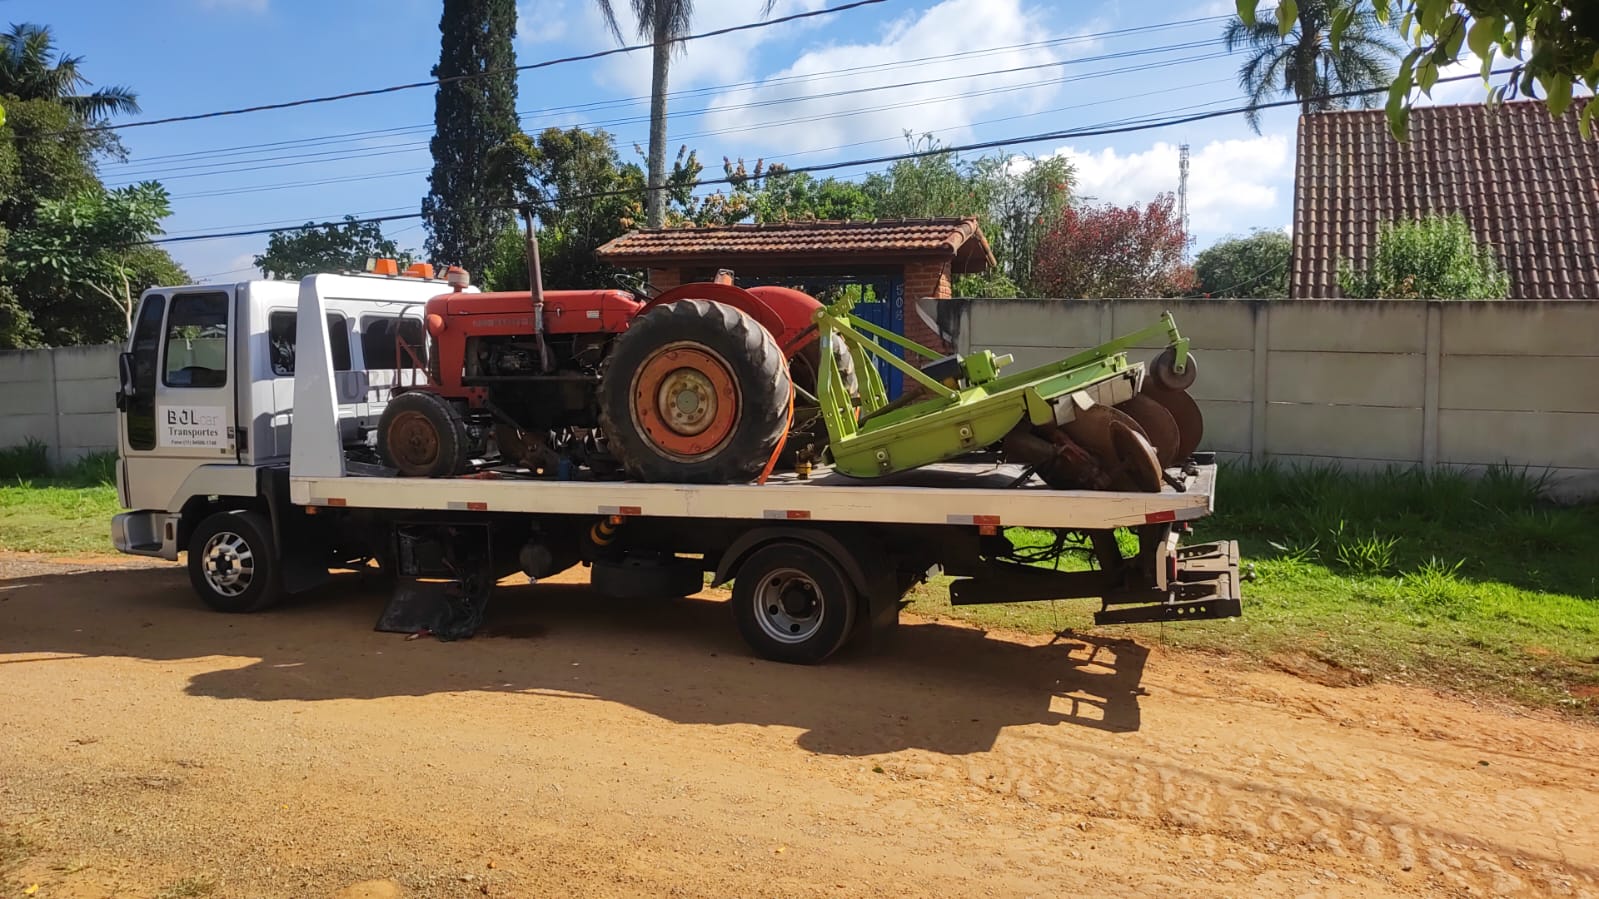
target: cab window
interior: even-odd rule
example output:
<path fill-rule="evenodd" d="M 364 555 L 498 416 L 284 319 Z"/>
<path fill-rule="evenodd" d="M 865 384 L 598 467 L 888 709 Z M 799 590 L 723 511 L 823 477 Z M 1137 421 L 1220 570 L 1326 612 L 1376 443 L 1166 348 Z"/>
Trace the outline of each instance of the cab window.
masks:
<path fill-rule="evenodd" d="M 269 314 L 268 328 L 271 366 L 273 375 L 277 377 L 286 377 L 294 375 L 297 345 L 297 313 L 292 311 L 274 311 Z M 349 371 L 351 366 L 351 349 L 349 331 L 345 317 L 339 313 L 326 313 L 326 324 L 334 371 Z"/>
<path fill-rule="evenodd" d="M 361 329 L 361 341 L 364 365 L 367 370 L 395 369 L 402 366 L 396 343 L 396 329 L 401 342 L 415 350 L 420 358 L 424 343 L 422 322 L 418 319 L 407 317 L 403 318 L 392 316 L 364 316 L 360 319 Z M 407 356 L 404 360 L 404 367 L 409 367 L 410 361 Z"/>
<path fill-rule="evenodd" d="M 164 351 L 164 384 L 169 387 L 184 388 L 212 388 L 224 386 L 227 381 L 227 324 L 229 299 L 226 293 L 181 294 L 173 298 L 168 315 Z"/>

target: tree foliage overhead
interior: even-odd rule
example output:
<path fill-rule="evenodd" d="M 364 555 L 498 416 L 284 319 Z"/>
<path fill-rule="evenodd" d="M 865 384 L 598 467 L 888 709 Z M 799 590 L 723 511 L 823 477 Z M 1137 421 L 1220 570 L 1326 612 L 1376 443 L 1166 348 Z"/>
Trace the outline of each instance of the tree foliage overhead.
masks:
<path fill-rule="evenodd" d="M 1288 294 L 1288 278 L 1292 247 L 1292 239 L 1281 230 L 1258 229 L 1248 236 L 1220 241 L 1197 255 L 1194 266 L 1198 291 L 1207 296 L 1222 298 L 1286 298 Z"/>
<path fill-rule="evenodd" d="M 308 223 L 301 228 L 273 232 L 263 253 L 254 257 L 254 265 L 270 278 L 297 280 L 311 274 L 363 270 L 368 258 L 394 258 L 403 266 L 410 264 L 410 255 L 400 251 L 394 241 L 385 237 L 379 224 L 359 221 L 353 216 L 346 215 L 342 223 Z"/>
<path fill-rule="evenodd" d="M 153 265 L 152 255 L 142 243 L 161 233 L 160 222 L 171 212 L 167 191 L 157 182 L 149 181 L 112 190 L 87 190 L 62 200 L 46 200 L 39 203 L 32 226 L 11 238 L 10 253 L 18 291 L 25 297 L 72 299 L 84 290 L 101 302 L 89 306 L 76 302 L 42 302 L 30 309 L 34 324 L 47 343 L 55 345 L 105 341 L 127 334 L 131 328 L 132 310 L 141 289 L 139 267 Z"/>
<path fill-rule="evenodd" d="M 1541 92 L 1552 113 L 1559 115 L 1571 104 L 1577 84 L 1599 92 L 1599 3 L 1584 0 L 1354 0 L 1350 13 L 1333 17 L 1326 32 L 1330 45 L 1340 43 L 1368 15 L 1379 23 L 1392 24 L 1411 47 L 1388 86 L 1387 113 L 1393 134 L 1403 140 L 1407 132 L 1408 113 L 1417 89 L 1428 96 L 1445 66 L 1480 58 L 1482 76 L 1490 91 L 1490 102 Z M 1241 22 L 1253 27 L 1260 0 L 1236 0 Z M 1585 104 L 1579 124 L 1586 136 L 1599 106 Z M 1278 16 L 1297 8 L 1296 0 L 1278 0 Z"/>
<path fill-rule="evenodd" d="M 431 73 L 439 79 L 459 78 L 439 85 L 435 100 L 435 134 L 430 143 L 434 164 L 430 177 L 430 193 L 423 199 L 422 212 L 429 231 L 427 253 L 436 264 L 460 264 L 471 271 L 481 270 L 499 233 L 511 219 L 509 186 L 488 176 L 486 159 L 490 150 L 509 141 L 520 132 L 515 106 L 517 93 L 513 41 L 516 25 L 516 0 L 445 0 L 440 25 L 442 35 L 440 60 Z"/>
<path fill-rule="evenodd" d="M 1476 241 L 1465 218 L 1458 213 L 1447 215 L 1430 215 L 1417 220 L 1402 220 L 1380 224 L 1375 248 L 1364 272 L 1356 269 L 1346 260 L 1340 264 L 1339 285 L 1346 297 L 1372 299 L 1458 299 L 1465 300 L 1504 299 L 1510 295 L 1510 278 L 1499 266 L 1491 247 Z"/>
<path fill-rule="evenodd" d="M 594 249 L 635 225 L 644 188 L 644 174 L 636 164 L 622 162 L 609 132 L 551 128 L 534 137 L 520 133 L 491 153 L 489 168 L 493 176 L 510 185 L 517 202 L 532 209 L 538 220 L 542 275 L 546 287 L 561 289 L 593 287 L 611 282 L 615 271 L 595 258 Z M 528 287 L 524 234 L 512 223 L 502 230 L 482 279 L 495 290 L 522 290 Z"/>
<path fill-rule="evenodd" d="M 1239 82 L 1250 98 L 1246 119 L 1259 134 L 1260 106 L 1282 95 L 1297 98 L 1303 115 L 1358 106 L 1369 109 L 1378 103 L 1375 93 L 1343 98 L 1337 94 L 1383 87 L 1393 78 L 1392 62 L 1397 58 L 1396 34 L 1356 0 L 1307 0 L 1279 4 L 1275 10 L 1256 20 L 1233 19 L 1225 27 L 1223 40 L 1229 52 L 1247 48 L 1251 52 L 1239 71 Z M 1338 39 L 1331 38 L 1333 21 L 1344 22 Z"/>
<path fill-rule="evenodd" d="M 57 103 L 85 121 L 96 122 L 115 114 L 134 114 L 139 112 L 136 94 L 125 87 L 107 87 L 88 93 L 80 92 L 91 83 L 81 70 L 82 57 L 58 53 L 52 33 L 47 26 L 24 23 L 11 25 L 8 31 L 0 32 L 0 93 L 22 100 L 49 100 Z"/>
<path fill-rule="evenodd" d="M 135 95 L 126 88 L 104 88 L 88 93 L 82 58 L 58 52 L 47 27 L 15 24 L 0 36 L 0 95 L 5 95 L 6 116 L 0 124 L 0 234 L 5 238 L 0 257 L 0 347 L 100 343 L 126 335 L 126 311 L 133 298 L 155 283 L 182 283 L 188 276 L 158 247 L 138 243 L 160 233 L 159 221 L 168 213 L 165 192 L 152 182 L 108 192 L 95 171 L 98 160 L 122 156 L 122 148 L 111 132 L 87 130 L 115 115 L 138 110 Z"/>
<path fill-rule="evenodd" d="M 645 201 L 647 227 L 659 227 L 664 223 L 668 204 L 666 159 L 667 99 L 671 54 L 682 47 L 681 39 L 690 32 L 694 10 L 693 0 L 629 0 L 636 21 L 638 36 L 653 45 L 652 60 L 650 131 L 647 159 L 648 190 Z M 595 0 L 618 42 L 623 42 L 624 37 L 613 0 Z M 770 13 L 777 0 L 764 0 L 760 13 L 763 17 Z"/>
<path fill-rule="evenodd" d="M 1185 236 L 1173 195 L 1166 192 L 1145 206 L 1074 206 L 1066 208 L 1054 226 L 1041 239 L 1035 253 L 1034 289 L 1045 296 L 1073 299 L 1176 296 L 1188 292 L 1193 286 L 1193 272 L 1183 263 Z"/>

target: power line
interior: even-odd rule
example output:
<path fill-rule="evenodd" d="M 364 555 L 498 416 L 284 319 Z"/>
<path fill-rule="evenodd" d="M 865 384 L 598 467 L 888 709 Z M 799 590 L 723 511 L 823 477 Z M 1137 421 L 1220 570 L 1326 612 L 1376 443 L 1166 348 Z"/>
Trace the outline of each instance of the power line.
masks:
<path fill-rule="evenodd" d="M 1207 40 L 1136 49 L 1070 60 L 1033 64 L 966 75 L 955 75 L 840 90 L 825 93 L 784 97 L 668 114 L 667 119 L 682 118 L 822 100 L 1024 72 L 1171 52 L 1215 45 Z M 222 162 L 205 162 L 117 173 L 118 177 L 131 179 L 116 186 L 154 178 L 171 180 L 367 158 L 418 151 L 430 145 L 424 140 L 353 149 L 333 149 Z M 846 110 L 810 119 L 788 119 L 784 122 L 816 120 L 1008 92 L 1172 66 L 1222 57 L 1229 54 L 1218 52 L 1141 65 L 995 87 L 854 110 Z M 599 128 L 648 122 L 648 115 L 584 123 L 582 127 Z M 758 124 L 745 127 L 679 135 L 680 140 L 759 129 L 768 125 Z"/>
<path fill-rule="evenodd" d="M 1108 38 L 1215 22 L 1230 16 L 1218 15 L 1096 32 L 1082 33 L 1036 41 L 919 57 L 891 62 L 827 70 L 811 74 L 783 76 L 673 91 L 666 95 L 670 101 L 704 94 L 791 83 L 833 79 L 867 72 L 920 67 L 936 62 L 976 58 L 1000 53 L 1093 41 Z M 338 133 L 277 141 L 141 157 L 117 164 L 137 167 L 160 161 L 239 155 L 258 150 L 275 149 L 307 144 L 326 144 L 348 142 L 365 137 L 406 134 L 433 130 L 432 122 L 412 125 Z M 643 95 L 534 109 L 518 113 L 518 119 L 569 112 L 579 112 L 614 106 L 638 105 L 649 101 L 649 96 Z"/>
<path fill-rule="evenodd" d="M 1250 105 L 1112 127 L 1053 131 L 889 155 L 816 164 L 786 169 L 789 174 L 812 173 L 898 162 L 947 154 L 954 154 L 1042 142 L 1139 132 L 1258 111 L 1301 105 L 1304 99 L 1295 99 Z M 134 246 L 260 235 L 279 230 L 303 230 L 299 229 L 258 229 L 145 240 L 122 245 Z M 561 198 L 567 203 L 641 193 L 650 187 L 593 192 Z M 1308 99 L 1325 100 L 1346 99 L 1387 93 L 1388 87 L 1381 87 L 1319 95 Z M 423 215 L 419 212 L 353 220 L 356 224 L 419 219 Z M 476 207 L 466 211 L 486 211 L 519 208 L 517 204 L 498 204 Z M 726 177 L 700 180 L 696 185 L 728 184 L 740 179 Z M 1477 73 L 1438 79 L 1437 84 L 1480 78 Z M 1503 74 L 1510 70 L 1501 70 L 1490 74 Z M 345 222 L 328 222 L 322 224 L 341 224 Z"/>
<path fill-rule="evenodd" d="M 597 59 L 653 47 L 651 43 L 627 46 L 515 66 L 356 91 L 303 99 L 117 124 L 108 124 L 39 134 L 38 137 L 56 137 L 75 134 L 117 131 L 140 127 L 210 119 L 304 106 L 393 93 L 425 87 L 436 87 L 493 75 L 502 75 L 545 68 L 563 64 Z M 675 42 L 686 42 L 780 25 L 795 21 L 839 13 L 866 6 L 882 3 L 887 0 L 853 0 L 843 5 L 793 14 L 777 18 L 742 24 L 684 36 Z"/>

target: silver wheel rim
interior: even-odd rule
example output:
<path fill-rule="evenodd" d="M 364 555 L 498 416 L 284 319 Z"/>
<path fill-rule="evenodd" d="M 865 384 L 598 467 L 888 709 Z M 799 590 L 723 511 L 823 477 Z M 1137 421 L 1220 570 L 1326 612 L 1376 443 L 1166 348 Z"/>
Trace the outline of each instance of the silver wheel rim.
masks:
<path fill-rule="evenodd" d="M 253 581 L 254 569 L 253 551 L 247 541 L 239 534 L 229 531 L 222 531 L 212 536 L 207 542 L 202 552 L 201 566 L 208 585 L 218 594 L 230 597 L 237 596 L 247 591 Z"/>
<path fill-rule="evenodd" d="M 755 616 L 764 634 L 775 641 L 786 644 L 802 643 L 812 638 L 818 633 L 827 617 L 821 591 L 812 577 L 792 567 L 771 571 L 763 577 L 753 596 Z"/>

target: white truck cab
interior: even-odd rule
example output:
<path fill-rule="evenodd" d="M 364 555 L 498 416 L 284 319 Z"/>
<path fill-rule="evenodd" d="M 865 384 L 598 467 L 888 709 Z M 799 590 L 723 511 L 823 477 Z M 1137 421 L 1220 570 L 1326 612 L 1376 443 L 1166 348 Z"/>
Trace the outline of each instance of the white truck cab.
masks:
<path fill-rule="evenodd" d="M 423 352 L 422 306 L 430 298 L 452 288 L 441 280 L 411 276 L 353 274 L 311 276 L 300 282 L 256 280 L 225 284 L 151 288 L 142 295 L 128 343 L 120 360 L 118 489 L 126 513 L 115 516 L 112 541 L 120 551 L 176 560 L 193 521 L 184 521 L 185 510 L 208 497 L 258 497 L 260 470 L 287 467 L 290 453 L 299 328 L 298 313 L 302 290 L 317 291 L 324 316 L 326 363 L 314 359 L 316 371 L 332 371 L 340 444 L 357 444 L 377 421 L 393 387 L 416 378 L 404 347 Z"/>

